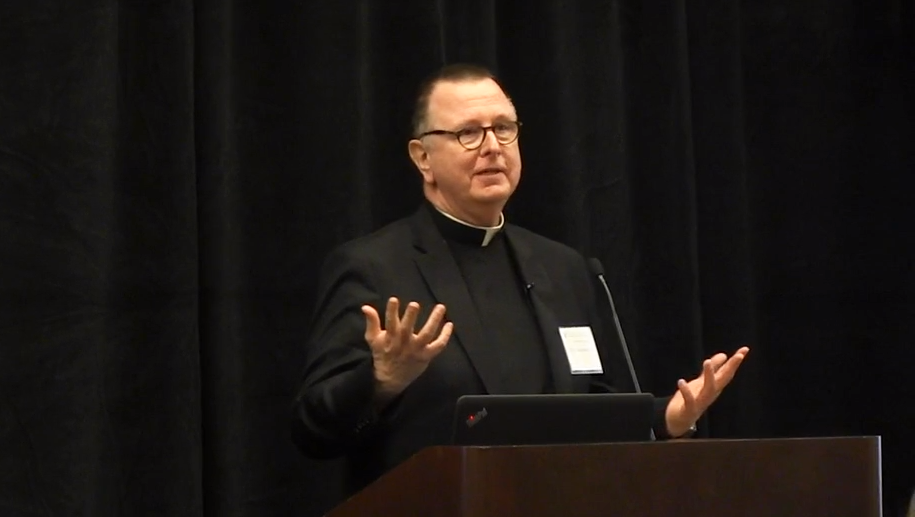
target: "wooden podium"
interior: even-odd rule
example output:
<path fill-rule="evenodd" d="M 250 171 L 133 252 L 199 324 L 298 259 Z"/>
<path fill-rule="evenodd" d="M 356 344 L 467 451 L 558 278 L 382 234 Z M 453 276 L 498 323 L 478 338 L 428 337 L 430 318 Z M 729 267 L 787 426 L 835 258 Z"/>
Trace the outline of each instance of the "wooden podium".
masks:
<path fill-rule="evenodd" d="M 663 442 L 541 446 L 473 447 L 434 447 L 422 451 L 334 509 L 327 517 L 374 516 L 397 517 L 417 516 L 428 517 L 510 516 L 693 517 L 735 516 L 796 517 L 882 517 L 880 437 L 841 437 L 746 440 L 679 440 Z"/>

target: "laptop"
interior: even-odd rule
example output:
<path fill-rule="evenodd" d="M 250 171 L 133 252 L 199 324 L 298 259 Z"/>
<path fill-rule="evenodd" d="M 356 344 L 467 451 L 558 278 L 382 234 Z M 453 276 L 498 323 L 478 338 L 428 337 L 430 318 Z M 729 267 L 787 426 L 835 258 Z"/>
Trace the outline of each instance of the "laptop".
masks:
<path fill-rule="evenodd" d="M 654 396 L 649 393 L 602 393 L 598 394 L 478 395 L 464 395 L 457 400 L 453 426 L 453 445 L 469 446 L 572 444 L 644 441 L 653 440 L 652 423 L 654 412 Z"/>

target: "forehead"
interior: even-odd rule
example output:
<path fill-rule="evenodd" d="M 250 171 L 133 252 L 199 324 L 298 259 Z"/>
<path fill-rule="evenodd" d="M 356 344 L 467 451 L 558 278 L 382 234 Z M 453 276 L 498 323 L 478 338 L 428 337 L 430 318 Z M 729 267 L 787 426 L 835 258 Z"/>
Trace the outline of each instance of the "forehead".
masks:
<path fill-rule="evenodd" d="M 469 122 L 476 122 L 483 123 L 498 118 L 515 118 L 515 111 L 511 102 L 496 82 L 490 79 L 449 82 L 440 82 L 434 88 L 429 98 L 428 113 L 429 122 L 434 125 L 451 125 Z"/>

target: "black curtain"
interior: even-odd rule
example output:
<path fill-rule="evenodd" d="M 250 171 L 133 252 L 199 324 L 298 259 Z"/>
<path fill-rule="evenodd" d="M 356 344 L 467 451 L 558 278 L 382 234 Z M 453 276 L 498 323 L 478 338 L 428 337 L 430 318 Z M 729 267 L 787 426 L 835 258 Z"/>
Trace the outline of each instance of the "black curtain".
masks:
<path fill-rule="evenodd" d="M 701 435 L 719 438 L 867 434 L 883 436 L 885 515 L 900 515 L 915 483 L 913 344 L 915 337 L 915 214 L 911 192 L 915 182 L 915 2 L 908 0 L 821 0 L 808 2 L 461 0 L 359 1 L 51 0 L 3 3 L 0 18 L 0 514 L 6 516 L 85 515 L 259 516 L 317 515 L 337 501 L 339 464 L 305 461 L 289 440 L 288 410 L 300 369 L 318 266 L 329 248 L 413 211 L 420 199 L 419 179 L 405 153 L 413 95 L 419 79 L 443 63 L 470 60 L 490 66 L 501 76 L 523 120 L 523 183 L 507 210 L 510 220 L 602 259 L 645 390 L 669 394 L 677 378 L 694 376 L 703 357 L 747 343 L 754 348 L 737 378 L 702 423 Z"/>

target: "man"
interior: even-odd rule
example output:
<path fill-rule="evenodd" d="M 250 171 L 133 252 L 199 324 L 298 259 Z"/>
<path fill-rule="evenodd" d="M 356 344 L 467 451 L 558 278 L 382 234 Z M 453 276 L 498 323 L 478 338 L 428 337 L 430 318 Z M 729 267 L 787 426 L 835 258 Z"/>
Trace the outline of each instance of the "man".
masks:
<path fill-rule="evenodd" d="M 512 102 L 489 71 L 470 65 L 447 66 L 421 86 L 414 119 L 414 137 L 408 144 L 409 153 L 422 178 L 425 202 L 415 214 L 338 248 L 329 255 L 322 272 L 305 373 L 295 404 L 294 438 L 306 455 L 316 458 L 347 457 L 351 469 L 349 491 L 354 492 L 428 445 L 448 443 L 456 398 L 464 394 L 497 393 L 596 392 L 615 390 L 610 373 L 613 335 L 604 331 L 596 311 L 596 290 L 585 259 L 575 250 L 505 222 L 502 210 L 519 183 L 522 168 L 518 140 L 520 125 Z M 674 396 L 657 399 L 656 434 L 661 438 L 681 436 L 688 432 L 733 376 L 749 349 L 741 348 L 729 359 L 722 353 L 705 361 L 702 375 L 688 383 L 681 380 Z M 559 328 L 590 327 L 600 362 L 599 373 L 576 371 L 566 354 Z"/>

